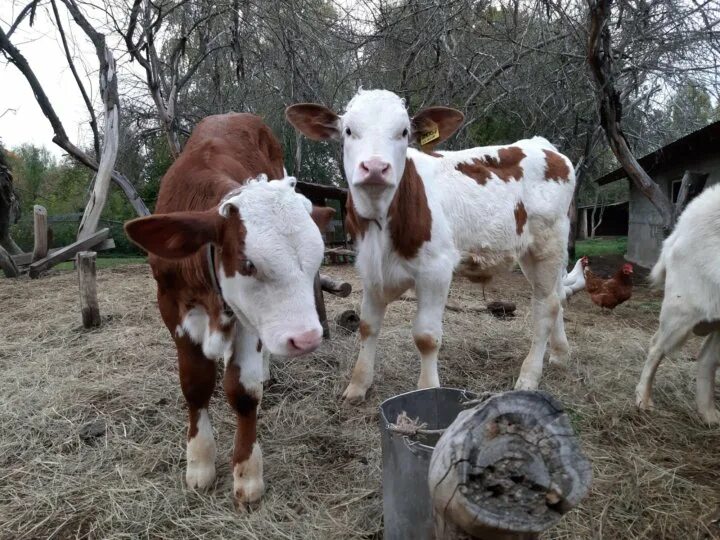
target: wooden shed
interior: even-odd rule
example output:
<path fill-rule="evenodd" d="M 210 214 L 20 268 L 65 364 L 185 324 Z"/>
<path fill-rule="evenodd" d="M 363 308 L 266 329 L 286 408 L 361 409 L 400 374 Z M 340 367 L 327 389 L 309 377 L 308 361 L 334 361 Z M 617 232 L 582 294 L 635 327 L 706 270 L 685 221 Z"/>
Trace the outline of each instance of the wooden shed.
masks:
<path fill-rule="evenodd" d="M 315 205 L 333 207 L 336 211 L 335 217 L 331 222 L 328 230 L 324 232 L 326 247 L 329 248 L 339 247 L 348 248 L 348 236 L 345 227 L 345 206 L 347 197 L 348 189 L 342 187 L 298 181 L 296 190 L 308 198 Z"/>
<path fill-rule="evenodd" d="M 688 172 L 693 174 L 688 201 L 699 193 L 706 187 L 720 182 L 720 122 L 716 122 L 687 135 L 639 159 L 641 165 L 675 204 L 683 176 Z M 649 200 L 631 182 L 630 195 L 627 260 L 649 269 L 656 262 L 662 247 L 664 236 L 661 216 Z M 623 168 L 619 168 L 595 180 L 598 184 L 603 185 L 628 178 Z"/>

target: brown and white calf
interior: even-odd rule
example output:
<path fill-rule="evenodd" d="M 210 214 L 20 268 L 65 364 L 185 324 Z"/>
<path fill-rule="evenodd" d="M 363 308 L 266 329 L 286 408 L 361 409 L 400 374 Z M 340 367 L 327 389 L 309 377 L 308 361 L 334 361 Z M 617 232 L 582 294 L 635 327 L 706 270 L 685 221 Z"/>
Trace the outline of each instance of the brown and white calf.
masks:
<path fill-rule="evenodd" d="M 454 271 L 482 283 L 517 260 L 532 286 L 533 340 L 515 388 L 533 389 L 538 386 L 548 339 L 550 340 L 550 361 L 564 362 L 568 353 L 560 300 L 561 277 L 565 263 L 569 225 L 568 212 L 575 181 L 572 163 L 545 139 L 538 137 L 504 146 L 483 147 L 453 152 L 432 152 L 433 146 L 450 137 L 463 121 L 462 112 L 442 107 L 427 108 L 410 119 L 403 101 L 390 91 L 359 91 L 341 116 L 321 105 L 300 104 L 289 107 L 285 116 L 300 131 L 313 140 L 337 139 L 343 144 L 345 174 L 350 188 L 347 205 L 347 220 L 358 250 L 357 267 L 364 284 L 360 330 L 362 345 L 345 398 L 350 401 L 363 400 L 373 378 L 377 339 L 388 303 L 413 286 L 417 292 L 418 308 L 413 327 L 413 337 L 422 360 L 418 388 L 439 386 L 437 359 L 442 337 L 442 316 Z M 411 142 L 420 142 L 423 152 L 408 147 Z"/>
<path fill-rule="evenodd" d="M 187 402 L 189 417 L 186 480 L 190 488 L 207 488 L 215 479 L 216 447 L 207 409 L 216 383 L 216 359 L 225 360 L 224 385 L 227 400 L 238 416 L 232 464 L 235 498 L 240 503 L 256 502 L 264 491 L 262 453 L 256 439 L 256 412 L 262 396 L 264 373 L 263 348 L 275 355 L 294 356 L 312 351 L 321 343 L 322 331 L 314 305 L 313 282 L 323 257 L 323 244 L 317 223 L 323 228 L 334 212 L 328 208 L 313 208 L 308 200 L 295 192 L 295 179 L 284 177 L 282 149 L 268 127 L 256 116 L 248 114 L 230 114 L 208 117 L 197 125 L 185 148 L 163 178 L 154 215 L 126 223 L 127 236 L 150 253 L 149 261 L 157 284 L 157 296 L 161 315 L 176 344 L 182 391 Z"/>

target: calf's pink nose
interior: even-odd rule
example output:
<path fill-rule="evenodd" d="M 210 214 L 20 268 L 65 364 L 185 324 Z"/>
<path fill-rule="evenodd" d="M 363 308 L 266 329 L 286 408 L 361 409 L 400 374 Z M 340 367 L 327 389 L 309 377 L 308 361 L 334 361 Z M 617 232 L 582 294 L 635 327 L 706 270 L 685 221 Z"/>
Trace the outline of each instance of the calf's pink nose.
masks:
<path fill-rule="evenodd" d="M 363 174 L 363 181 L 367 183 L 371 183 L 375 182 L 382 183 L 390 168 L 390 164 L 378 158 L 371 158 L 371 159 L 360 162 L 360 168 Z"/>
<path fill-rule="evenodd" d="M 288 349 L 295 354 L 305 354 L 313 351 L 320 345 L 322 338 L 322 333 L 318 330 L 311 330 L 301 333 L 292 335 L 288 337 Z"/>

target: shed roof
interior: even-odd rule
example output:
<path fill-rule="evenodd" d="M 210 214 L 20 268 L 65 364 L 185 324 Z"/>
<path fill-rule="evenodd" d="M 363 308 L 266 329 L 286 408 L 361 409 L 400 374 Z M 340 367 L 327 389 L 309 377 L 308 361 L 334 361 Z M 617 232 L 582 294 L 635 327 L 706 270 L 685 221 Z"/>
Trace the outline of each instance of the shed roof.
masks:
<path fill-rule="evenodd" d="M 720 143 L 720 120 L 689 134 L 655 151 L 644 156 L 638 160 L 643 169 L 651 176 L 669 164 L 686 161 L 691 152 L 694 155 L 717 154 Z M 625 170 L 621 167 L 595 180 L 598 184 L 605 185 L 627 177 Z"/>

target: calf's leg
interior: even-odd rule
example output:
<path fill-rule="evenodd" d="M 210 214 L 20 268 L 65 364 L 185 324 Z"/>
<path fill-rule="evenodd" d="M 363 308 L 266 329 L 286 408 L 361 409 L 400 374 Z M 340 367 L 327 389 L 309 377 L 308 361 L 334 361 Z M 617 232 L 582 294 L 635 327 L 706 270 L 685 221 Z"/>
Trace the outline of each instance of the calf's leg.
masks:
<path fill-rule="evenodd" d="M 442 341 L 442 319 L 452 277 L 450 273 L 441 279 L 425 280 L 421 278 L 416 281 L 416 292 L 418 300 L 418 307 L 413 326 L 413 338 L 420 355 L 421 363 L 421 370 L 418 382 L 418 389 L 436 387 L 440 386 L 437 364 L 439 351 Z"/>
<path fill-rule="evenodd" d="M 533 390 L 537 388 L 542 373 L 544 356 L 549 338 L 557 322 L 558 317 L 562 317 L 561 303 L 557 288 L 557 281 L 562 261 L 561 256 L 555 257 L 537 258 L 532 253 L 528 253 L 520 259 L 521 267 L 532 287 L 533 340 L 530 350 L 521 367 L 520 374 L 515 385 L 515 389 Z"/>
<path fill-rule="evenodd" d="M 697 380 L 697 392 L 696 397 L 698 410 L 703 419 L 709 424 L 713 424 L 720 423 L 720 413 L 715 406 L 714 394 L 715 382 L 715 374 L 720 358 L 720 331 L 715 331 L 707 336 L 704 342 L 698 359 Z"/>
<path fill-rule="evenodd" d="M 692 328 L 689 322 L 691 318 L 685 314 L 681 309 L 664 303 L 661 309 L 659 328 L 653 336 L 645 363 L 638 383 L 635 390 L 637 406 L 642 409 L 650 409 L 654 406 L 651 396 L 653 381 L 658 367 L 663 357 L 671 352 L 686 340 Z"/>
<path fill-rule="evenodd" d="M 215 468 L 216 448 L 208 411 L 209 402 L 215 386 L 216 372 L 215 362 L 206 358 L 202 352 L 201 347 L 192 343 L 187 337 L 178 337 L 176 341 L 178 356 L 181 387 L 187 403 L 189 421 L 187 435 L 186 462 L 186 482 L 188 487 L 203 489 L 209 487 L 215 479 Z"/>
<path fill-rule="evenodd" d="M 562 300 L 550 335 L 550 355 L 549 360 L 551 364 L 555 364 L 562 365 L 566 364 L 569 354 L 569 346 L 565 331 L 564 325 Z M 562 283 L 561 274 L 558 275 L 557 290 L 558 296 L 561 300 L 563 297 L 562 290 Z"/>
<path fill-rule="evenodd" d="M 374 377 L 374 367 L 377 341 L 386 310 L 386 303 L 380 298 L 380 294 L 373 290 L 372 285 L 364 284 L 363 296 L 360 319 L 359 331 L 361 343 L 361 348 L 352 375 L 350 383 L 343 394 L 343 398 L 349 403 L 357 403 L 363 401 Z"/>
<path fill-rule="evenodd" d="M 237 423 L 231 465 L 233 473 L 234 493 L 236 502 L 240 508 L 260 500 L 264 491 L 262 451 L 256 439 L 257 409 L 262 398 L 263 386 L 263 355 L 258 346 L 258 336 L 238 324 L 235 337 L 234 354 L 225 367 L 224 386 L 227 399 L 236 414 Z"/>

